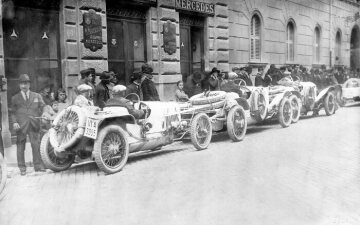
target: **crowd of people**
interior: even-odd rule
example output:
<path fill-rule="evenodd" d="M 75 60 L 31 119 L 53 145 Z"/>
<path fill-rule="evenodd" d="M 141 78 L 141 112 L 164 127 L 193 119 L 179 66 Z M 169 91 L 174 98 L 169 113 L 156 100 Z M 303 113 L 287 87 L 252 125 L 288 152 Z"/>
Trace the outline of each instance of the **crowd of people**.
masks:
<path fill-rule="evenodd" d="M 30 79 L 28 75 L 24 74 L 20 75 L 19 80 L 20 92 L 13 96 L 11 100 L 11 122 L 16 133 L 17 137 L 17 160 L 21 175 L 26 175 L 26 168 L 24 156 L 25 146 L 27 135 L 29 137 L 32 149 L 34 169 L 39 172 L 46 171 L 40 157 L 40 141 L 42 136 L 51 126 L 51 122 L 59 112 L 71 105 L 76 105 L 81 107 L 92 106 L 96 106 L 100 108 L 117 105 L 125 107 L 137 119 L 142 118 L 149 112 L 145 110 L 136 110 L 130 100 L 124 96 L 132 95 L 142 101 L 160 101 L 159 95 L 153 81 L 153 69 L 150 65 L 145 63 L 141 66 L 141 71 L 133 73 L 130 79 L 130 84 L 126 86 L 120 84 L 118 77 L 113 71 L 104 71 L 99 76 L 100 82 L 96 84 L 96 71 L 92 68 L 85 69 L 80 72 L 81 78 L 78 85 L 75 90 L 76 97 L 68 98 L 65 89 L 58 89 L 53 93 L 49 87 L 44 88 L 40 93 L 30 92 Z M 301 65 L 286 66 L 278 68 L 274 65 L 267 65 L 266 67 L 260 68 L 254 74 L 251 66 L 232 68 L 232 72 L 224 73 L 214 67 L 211 71 L 204 73 L 197 71 L 177 82 L 177 86 L 174 96 L 176 101 L 183 102 L 188 101 L 190 97 L 208 91 L 212 91 L 221 90 L 229 92 L 235 92 L 241 94 L 237 84 L 233 80 L 240 80 L 249 86 L 268 86 L 280 84 L 285 79 L 296 81 L 312 82 L 321 88 L 332 84 L 343 83 L 348 79 L 354 77 L 360 78 L 360 70 L 352 71 L 345 67 L 335 67 L 328 70 L 324 65 L 320 68 L 307 68 Z"/>

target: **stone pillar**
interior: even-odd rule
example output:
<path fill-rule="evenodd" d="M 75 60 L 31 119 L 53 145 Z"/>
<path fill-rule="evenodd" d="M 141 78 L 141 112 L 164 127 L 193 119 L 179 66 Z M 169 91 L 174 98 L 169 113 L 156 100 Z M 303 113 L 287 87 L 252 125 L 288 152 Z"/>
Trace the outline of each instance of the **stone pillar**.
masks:
<path fill-rule="evenodd" d="M 8 108 L 7 93 L 6 91 L 2 91 L 0 94 L 2 118 L 1 117 L 2 123 L 2 127 L 1 134 L 3 138 L 4 143 L 4 147 L 10 147 L 11 145 L 11 134 L 9 128 L 9 119 Z M 3 37 L 2 16 L 2 10 L 0 12 L 0 75 L 6 76 L 5 75 L 4 58 L 3 41 Z M 2 5 L 2 1 L 0 1 L 0 9 L 2 9 Z"/>
<path fill-rule="evenodd" d="M 84 69 L 92 67 L 95 68 L 96 72 L 101 72 L 109 69 L 107 60 L 108 56 L 107 49 L 107 32 L 106 25 L 107 27 L 106 14 L 106 5 L 105 0 L 63 0 L 60 9 L 60 32 L 62 64 L 63 84 L 67 91 L 70 99 L 74 99 L 74 89 L 78 84 L 80 77 L 79 72 Z M 89 9 L 94 9 L 102 18 L 102 35 L 103 47 L 100 49 L 94 52 L 84 47 L 82 42 L 83 36 L 83 28 L 82 24 L 83 20 L 83 14 L 89 11 Z"/>
<path fill-rule="evenodd" d="M 229 27 L 228 8 L 227 4 L 222 2 L 218 2 L 215 6 L 215 17 L 210 17 L 206 20 L 207 34 L 208 37 L 209 63 L 205 65 L 207 69 L 211 69 L 213 67 L 217 67 L 221 71 L 227 72 L 230 71 L 229 64 Z"/>
<path fill-rule="evenodd" d="M 149 14 L 149 21 L 151 33 L 150 42 L 151 49 L 147 49 L 151 51 L 150 58 L 152 64 L 154 68 L 154 81 L 156 84 L 159 92 L 160 98 L 163 101 L 175 100 L 175 96 L 176 82 L 182 79 L 180 72 L 180 46 L 179 42 L 180 37 L 179 28 L 179 13 L 175 11 L 174 6 L 174 1 L 163 1 L 159 0 L 157 8 L 151 8 Z M 163 25 L 168 22 L 168 21 L 176 26 L 176 52 L 170 55 L 164 51 L 163 43 Z"/>

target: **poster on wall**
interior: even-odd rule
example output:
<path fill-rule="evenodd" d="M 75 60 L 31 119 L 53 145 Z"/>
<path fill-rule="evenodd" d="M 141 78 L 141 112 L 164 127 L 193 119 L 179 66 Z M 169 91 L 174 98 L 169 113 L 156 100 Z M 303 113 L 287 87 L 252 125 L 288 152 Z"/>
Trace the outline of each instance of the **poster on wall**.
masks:
<path fill-rule="evenodd" d="M 163 25 L 163 33 L 164 51 L 170 55 L 171 55 L 176 52 L 176 26 L 169 21 L 168 21 L 164 24 Z"/>
<path fill-rule="evenodd" d="M 94 52 L 103 47 L 102 36 L 102 25 L 101 16 L 97 14 L 96 13 L 93 9 L 90 9 L 88 13 L 84 13 L 83 16 L 83 34 L 84 38 L 83 41 L 85 48 L 87 48 Z"/>

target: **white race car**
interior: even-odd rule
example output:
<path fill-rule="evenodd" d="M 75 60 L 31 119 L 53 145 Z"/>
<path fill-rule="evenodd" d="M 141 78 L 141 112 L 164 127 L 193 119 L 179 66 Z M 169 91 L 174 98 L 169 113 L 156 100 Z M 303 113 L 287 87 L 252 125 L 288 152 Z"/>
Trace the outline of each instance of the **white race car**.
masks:
<path fill-rule="evenodd" d="M 112 173 L 119 172 L 125 165 L 130 153 L 149 150 L 156 150 L 175 141 L 180 140 L 187 134 L 190 134 L 191 140 L 194 145 L 197 149 L 206 149 L 211 140 L 212 131 L 210 119 L 205 113 L 194 113 L 192 117 L 184 119 L 181 113 L 179 104 L 175 102 L 142 102 L 138 101 L 134 105 L 136 109 L 141 109 L 147 112 L 144 119 L 136 119 L 129 113 L 128 109 L 120 105 L 115 105 L 106 107 L 102 110 L 96 107 L 82 108 L 75 106 L 71 106 L 59 113 L 53 122 L 52 127 L 42 138 L 40 150 L 41 157 L 46 167 L 54 171 L 60 171 L 68 169 L 73 163 L 76 155 L 82 159 L 90 158 L 94 159 L 99 168 L 106 173 Z"/>
<path fill-rule="evenodd" d="M 342 84 L 342 96 L 345 103 L 349 101 L 360 101 L 360 79 L 358 78 L 351 78 Z"/>

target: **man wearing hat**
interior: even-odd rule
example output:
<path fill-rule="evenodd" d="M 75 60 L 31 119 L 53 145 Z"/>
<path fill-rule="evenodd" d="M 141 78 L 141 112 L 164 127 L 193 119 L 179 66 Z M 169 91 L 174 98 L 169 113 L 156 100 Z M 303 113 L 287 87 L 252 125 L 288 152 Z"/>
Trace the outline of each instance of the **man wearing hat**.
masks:
<path fill-rule="evenodd" d="M 152 80 L 153 76 L 152 75 L 153 70 L 151 66 L 146 63 L 142 65 L 142 72 L 141 85 L 141 89 L 143 96 L 143 101 L 160 101 L 158 93 L 154 83 Z"/>
<path fill-rule="evenodd" d="M 45 170 L 42 162 L 40 156 L 40 122 L 38 117 L 41 117 L 45 104 L 40 94 L 30 91 L 30 77 L 26 74 L 21 74 L 19 80 L 20 92 L 13 96 L 11 100 L 11 121 L 13 124 L 13 128 L 17 133 L 17 158 L 18 166 L 22 175 L 26 175 L 26 169 L 24 153 L 25 149 L 26 140 L 27 134 L 29 137 L 32 149 L 34 169 L 37 171 L 44 172 Z"/>
<path fill-rule="evenodd" d="M 220 90 L 220 84 L 219 80 L 220 70 L 219 70 L 215 67 L 213 68 L 212 68 L 211 72 L 208 73 L 203 82 L 203 90 L 207 90 L 212 91 Z"/>
<path fill-rule="evenodd" d="M 187 77 L 187 79 L 184 85 L 184 92 L 190 97 L 191 97 L 202 92 L 202 86 L 203 74 L 199 71 L 195 71 L 194 73 Z"/>
<path fill-rule="evenodd" d="M 131 84 L 127 86 L 126 93 L 126 95 L 133 93 L 138 95 L 142 101 L 143 97 L 140 86 L 141 80 L 141 73 L 139 72 L 134 72 L 130 79 L 131 83 Z"/>
<path fill-rule="evenodd" d="M 92 91 L 92 87 L 86 84 L 82 84 L 77 87 L 77 92 L 79 93 L 74 102 L 74 105 L 81 107 L 93 106 L 93 103 L 90 97 Z"/>
<path fill-rule="evenodd" d="M 113 78 L 111 73 L 106 71 L 105 71 L 101 74 L 100 79 L 100 83 L 96 86 L 95 90 L 94 99 L 94 104 L 95 106 L 99 106 L 100 108 L 104 108 L 105 106 L 105 104 L 110 97 L 110 94 L 108 86 L 109 85 L 112 78 Z"/>
<path fill-rule="evenodd" d="M 126 91 L 127 88 L 125 86 L 121 85 L 115 85 L 113 89 L 113 98 L 109 99 L 105 105 L 105 107 L 110 106 L 118 106 L 127 108 L 128 112 L 132 115 L 137 119 L 145 118 L 144 117 L 147 111 L 143 110 L 136 110 L 130 100 L 124 98 Z"/>
<path fill-rule="evenodd" d="M 80 71 L 81 79 L 79 81 L 79 85 L 85 84 L 90 86 L 92 89 L 92 91 L 90 93 L 90 97 L 92 100 L 94 93 L 95 87 L 95 83 L 92 82 L 95 82 L 95 69 L 93 68 L 89 68 Z M 75 93 L 78 94 L 80 93 Z"/>

